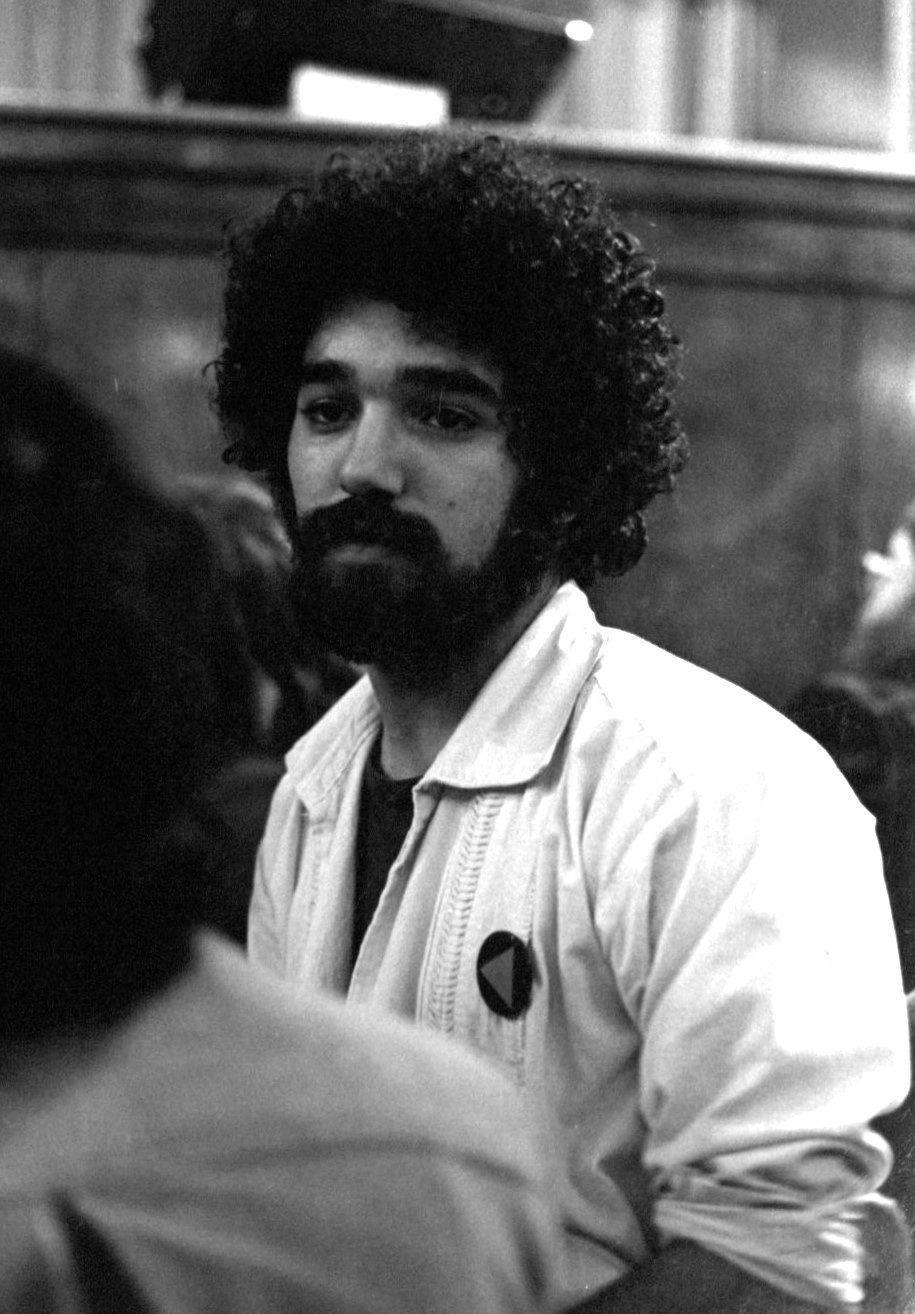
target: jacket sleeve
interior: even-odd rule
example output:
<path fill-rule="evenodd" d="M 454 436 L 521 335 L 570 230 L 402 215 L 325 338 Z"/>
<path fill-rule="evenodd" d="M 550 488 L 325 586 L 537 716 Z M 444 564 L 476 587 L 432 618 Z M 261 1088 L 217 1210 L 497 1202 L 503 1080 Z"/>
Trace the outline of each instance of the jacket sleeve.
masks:
<path fill-rule="evenodd" d="M 891 1163 L 888 1148 L 867 1123 L 903 1099 L 909 1079 L 905 1006 L 894 936 L 872 821 L 819 749 L 803 743 L 793 765 L 728 783 L 727 790 L 679 788 L 657 825 L 649 890 L 631 901 L 644 925 L 627 940 L 644 948 L 623 965 L 624 986 L 642 1034 L 641 1099 L 646 1131 L 644 1162 L 652 1178 L 656 1225 L 662 1240 L 689 1239 L 796 1297 L 822 1303 L 861 1299 L 861 1267 L 855 1219 L 867 1196 L 884 1181 Z"/>

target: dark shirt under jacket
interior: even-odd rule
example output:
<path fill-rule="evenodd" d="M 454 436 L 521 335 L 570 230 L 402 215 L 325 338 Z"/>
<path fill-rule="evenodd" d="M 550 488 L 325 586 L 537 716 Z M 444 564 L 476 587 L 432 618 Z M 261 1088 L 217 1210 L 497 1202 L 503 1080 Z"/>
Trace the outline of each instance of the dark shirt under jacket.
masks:
<path fill-rule="evenodd" d="M 410 826 L 413 814 L 412 790 L 419 777 L 400 780 L 391 779 L 382 769 L 380 759 L 381 740 L 379 735 L 368 758 L 362 782 L 357 836 L 353 926 L 351 962 L 354 966 L 364 936 L 379 901 L 391 868 L 397 857 Z"/>

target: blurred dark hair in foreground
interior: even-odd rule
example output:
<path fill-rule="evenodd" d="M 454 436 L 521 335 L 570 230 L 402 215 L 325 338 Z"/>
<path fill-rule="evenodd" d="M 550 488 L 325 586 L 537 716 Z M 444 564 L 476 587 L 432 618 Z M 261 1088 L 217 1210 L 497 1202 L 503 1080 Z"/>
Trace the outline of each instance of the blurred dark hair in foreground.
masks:
<path fill-rule="evenodd" d="M 195 803 L 202 788 L 237 752 L 238 730 L 227 688 L 243 685 L 247 673 L 228 617 L 214 587 L 207 536 L 193 515 L 144 486 L 126 469 L 108 427 L 66 383 L 35 363 L 4 352 L 0 364 L 0 533 L 3 549 L 0 720 L 4 766 L 0 791 L 4 858 L 2 923 L 0 927 L 0 1035 L 7 1046 L 74 1028 L 107 1024 L 170 978 L 184 962 L 191 928 L 206 917 L 206 892 L 196 878 L 200 856 L 211 847 Z"/>

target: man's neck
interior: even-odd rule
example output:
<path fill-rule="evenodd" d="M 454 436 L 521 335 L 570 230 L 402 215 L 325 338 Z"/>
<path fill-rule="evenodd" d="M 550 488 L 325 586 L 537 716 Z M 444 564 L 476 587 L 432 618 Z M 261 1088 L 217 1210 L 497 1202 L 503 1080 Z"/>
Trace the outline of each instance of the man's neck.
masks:
<path fill-rule="evenodd" d="M 550 577 L 508 618 L 495 627 L 473 653 L 465 654 L 434 688 L 426 688 L 388 669 L 372 666 L 368 671 L 381 711 L 382 722 L 381 765 L 386 774 L 395 779 L 415 778 L 424 774 L 458 725 L 478 693 L 492 673 L 556 590 L 558 582 Z"/>

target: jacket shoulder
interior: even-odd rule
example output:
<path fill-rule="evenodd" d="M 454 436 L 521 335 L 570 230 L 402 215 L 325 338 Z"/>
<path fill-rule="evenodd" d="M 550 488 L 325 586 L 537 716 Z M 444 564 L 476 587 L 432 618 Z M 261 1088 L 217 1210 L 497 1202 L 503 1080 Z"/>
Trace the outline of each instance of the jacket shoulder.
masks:
<path fill-rule="evenodd" d="M 815 776 L 833 775 L 833 765 L 823 750 L 780 711 L 743 687 L 633 634 L 605 628 L 603 649 L 593 672 L 592 689 L 624 733 L 636 734 L 650 742 L 684 783 L 728 793 L 750 778 L 758 779 L 791 771 L 812 771 Z"/>

